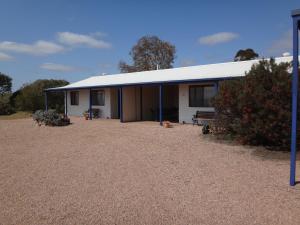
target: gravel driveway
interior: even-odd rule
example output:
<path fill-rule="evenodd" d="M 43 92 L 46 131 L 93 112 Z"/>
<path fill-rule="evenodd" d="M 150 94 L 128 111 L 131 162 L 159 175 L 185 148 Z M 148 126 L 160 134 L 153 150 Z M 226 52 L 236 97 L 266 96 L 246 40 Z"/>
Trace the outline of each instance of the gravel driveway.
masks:
<path fill-rule="evenodd" d="M 300 225 L 300 184 L 292 188 L 288 186 L 289 172 L 288 153 L 271 153 L 263 150 L 213 142 L 201 136 L 199 127 L 188 125 L 178 125 L 170 129 L 163 128 L 154 122 L 120 123 L 116 120 L 101 120 L 85 121 L 81 118 L 72 118 L 73 124 L 67 127 L 39 127 L 30 119 L 0 121 L 0 225 L 17 225 L 52 224 L 70 225 L 109 224 L 153 224 L 172 225 L 195 224 L 216 225 L 220 224 L 237 225 L 269 224 Z M 298 163 L 298 174 L 300 174 L 300 168 Z"/>

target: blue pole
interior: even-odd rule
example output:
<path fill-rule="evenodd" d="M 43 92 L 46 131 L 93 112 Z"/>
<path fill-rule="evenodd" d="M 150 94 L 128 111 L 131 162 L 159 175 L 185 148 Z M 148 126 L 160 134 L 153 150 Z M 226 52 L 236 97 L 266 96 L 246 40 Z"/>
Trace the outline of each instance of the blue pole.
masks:
<path fill-rule="evenodd" d="M 298 30 L 299 18 L 295 17 L 293 17 L 293 67 L 292 88 L 292 120 L 291 141 L 291 145 L 290 166 L 290 185 L 293 186 L 296 184 L 295 175 L 296 177 L 296 164 L 297 132 L 297 111 L 298 89 L 298 69 L 299 65 L 298 58 L 299 49 L 298 42 L 299 37 L 298 36 Z"/>
<path fill-rule="evenodd" d="M 120 88 L 118 88 L 118 94 L 117 92 L 118 98 L 118 117 L 120 120 Z"/>
<path fill-rule="evenodd" d="M 67 97 L 67 92 L 66 90 L 64 94 L 65 96 L 65 116 L 66 118 L 68 113 L 67 104 L 67 99 L 68 95 Z"/>
<path fill-rule="evenodd" d="M 141 85 L 140 90 L 140 119 L 142 122 L 143 118 L 143 103 L 142 99 L 143 95 L 143 89 Z"/>
<path fill-rule="evenodd" d="M 163 87 L 161 83 L 159 86 L 159 117 L 160 125 L 162 125 L 163 119 Z"/>
<path fill-rule="evenodd" d="M 92 91 L 93 90 L 89 89 L 89 119 L 92 120 Z"/>
<path fill-rule="evenodd" d="M 219 85 L 217 80 L 214 84 L 215 94 L 219 93 L 218 92 Z"/>
<path fill-rule="evenodd" d="M 122 87 L 120 87 L 119 90 L 119 108 L 120 118 L 120 122 L 123 122 L 123 100 L 122 91 Z"/>
<path fill-rule="evenodd" d="M 48 111 L 48 100 L 47 91 L 45 91 L 45 111 Z"/>

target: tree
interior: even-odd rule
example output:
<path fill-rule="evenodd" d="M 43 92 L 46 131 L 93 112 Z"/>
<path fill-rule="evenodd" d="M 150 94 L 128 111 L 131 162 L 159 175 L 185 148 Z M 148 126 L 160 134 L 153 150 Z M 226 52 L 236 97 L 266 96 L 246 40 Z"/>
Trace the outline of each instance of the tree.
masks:
<path fill-rule="evenodd" d="M 9 99 L 10 99 L 11 94 L 12 82 L 12 78 L 0 72 L 0 115 L 4 115 L 11 114 L 13 111 L 12 107 L 11 107 Z"/>
<path fill-rule="evenodd" d="M 213 101 L 216 112 L 216 122 L 217 130 L 221 131 L 225 134 L 236 138 L 245 144 L 260 145 L 276 147 L 281 147 L 281 149 L 289 149 L 290 140 L 291 122 L 291 75 L 289 70 L 292 66 L 288 63 L 284 63 L 276 64 L 274 58 L 269 61 L 263 60 L 254 65 L 244 78 L 237 80 L 230 80 L 222 82 L 219 87 L 219 91 Z"/>
<path fill-rule="evenodd" d="M 249 48 L 244 50 L 242 49 L 241 49 L 237 52 L 235 56 L 234 61 L 243 61 L 252 60 L 257 58 L 260 56 L 252 49 Z"/>
<path fill-rule="evenodd" d="M 68 82 L 64 80 L 56 80 L 50 79 L 52 80 L 36 80 L 34 83 L 26 84 L 19 90 L 19 94 L 15 96 L 15 105 L 18 110 L 27 111 L 31 111 L 33 112 L 40 109 L 44 109 L 44 89 L 55 87 L 64 86 L 68 84 Z M 54 92 L 48 94 L 48 104 L 49 108 L 55 109 L 60 112 L 63 112 L 64 107 L 64 94 L 61 92 Z"/>
<path fill-rule="evenodd" d="M 0 72 L 0 95 L 2 95 L 6 93 L 10 93 L 11 92 L 12 84 L 12 78 L 11 78 L 7 75 L 4 74 Z"/>
<path fill-rule="evenodd" d="M 10 104 L 10 99 L 11 93 L 5 93 L 0 95 L 0 115 L 8 115 L 14 112 L 13 108 Z"/>
<path fill-rule="evenodd" d="M 140 71 L 144 71 L 153 70 L 157 69 L 157 65 L 161 69 L 172 68 L 172 64 L 174 63 L 175 53 L 176 51 L 175 46 L 166 41 L 161 40 L 156 36 L 144 36 L 138 40 L 137 44 L 133 46 L 130 52 L 130 57 L 131 55 L 133 61 L 133 65 L 129 65 L 122 61 L 119 64 L 120 71 L 123 73 L 127 73 Z"/>

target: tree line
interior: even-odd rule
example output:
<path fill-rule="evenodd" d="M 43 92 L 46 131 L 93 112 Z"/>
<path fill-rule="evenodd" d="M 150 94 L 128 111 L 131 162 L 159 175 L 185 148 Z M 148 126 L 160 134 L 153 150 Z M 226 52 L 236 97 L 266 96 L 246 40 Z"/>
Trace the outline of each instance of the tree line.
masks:
<path fill-rule="evenodd" d="M 24 84 L 21 88 L 14 92 L 12 92 L 12 78 L 6 74 L 0 73 L 0 115 L 8 115 L 13 113 L 17 111 L 24 111 L 33 112 L 39 109 L 44 109 L 44 89 L 53 87 L 64 86 L 70 83 L 64 80 L 44 79 L 40 79 L 28 84 Z M 49 103 L 49 107 L 55 109 L 59 112 L 63 112 L 64 98 L 63 93 L 55 92 L 57 93 L 51 93 L 48 95 Z"/>

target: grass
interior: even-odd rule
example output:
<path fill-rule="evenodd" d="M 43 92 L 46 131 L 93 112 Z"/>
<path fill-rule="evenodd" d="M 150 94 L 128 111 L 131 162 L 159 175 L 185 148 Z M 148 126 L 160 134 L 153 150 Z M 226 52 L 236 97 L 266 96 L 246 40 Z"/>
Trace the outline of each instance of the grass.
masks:
<path fill-rule="evenodd" d="M 31 117 L 32 113 L 23 111 L 19 111 L 19 112 L 14 113 L 10 115 L 2 115 L 0 116 L 0 120 L 9 120 L 22 119 Z"/>

